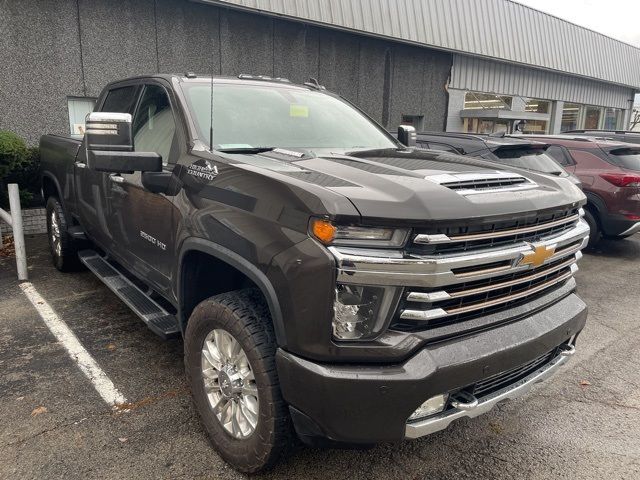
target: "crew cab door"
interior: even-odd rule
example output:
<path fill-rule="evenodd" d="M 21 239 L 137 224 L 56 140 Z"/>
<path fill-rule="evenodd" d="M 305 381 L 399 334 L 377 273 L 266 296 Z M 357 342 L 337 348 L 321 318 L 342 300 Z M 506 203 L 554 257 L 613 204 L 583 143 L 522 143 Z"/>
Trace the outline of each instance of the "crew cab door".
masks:
<path fill-rule="evenodd" d="M 115 252 L 117 257 L 121 258 L 134 273 L 162 292 L 169 288 L 172 268 L 175 257 L 175 219 L 171 197 L 161 193 L 152 193 L 142 186 L 142 172 L 110 174 L 108 198 L 112 229 L 115 241 Z M 168 90 L 160 83 L 149 82 L 142 86 L 139 102 L 133 117 L 133 127 L 134 149 L 139 152 L 156 152 L 162 156 L 163 171 L 170 173 L 174 168 L 180 149 L 178 139 L 176 118 Z"/>
<path fill-rule="evenodd" d="M 108 198 L 111 187 L 110 175 L 87 167 L 86 152 L 84 142 L 76 159 L 74 168 L 76 199 L 79 216 L 82 225 L 91 239 L 108 252 L 115 247 L 114 233 L 112 229 L 111 216 L 108 203 Z M 128 113 L 133 114 L 137 101 L 139 90 L 139 85 L 129 85 L 111 88 L 105 95 L 100 111 L 107 112 Z"/>

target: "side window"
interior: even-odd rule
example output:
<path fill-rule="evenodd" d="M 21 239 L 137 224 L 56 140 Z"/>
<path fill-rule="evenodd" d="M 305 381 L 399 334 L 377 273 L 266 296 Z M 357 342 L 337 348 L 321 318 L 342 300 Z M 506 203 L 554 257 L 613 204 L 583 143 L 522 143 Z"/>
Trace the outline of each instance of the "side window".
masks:
<path fill-rule="evenodd" d="M 108 92 L 105 100 L 101 108 L 101 112 L 107 112 L 128 113 L 133 114 L 137 97 L 138 86 L 132 85 L 134 86 L 129 86 L 112 89 Z"/>
<path fill-rule="evenodd" d="M 163 87 L 156 85 L 147 85 L 144 89 L 139 106 L 133 121 L 133 131 L 135 151 L 155 152 L 161 155 L 164 166 L 171 161 L 171 152 L 175 137 L 176 125 L 167 93 Z"/>
<path fill-rule="evenodd" d="M 564 166 L 570 166 L 575 164 L 575 163 L 568 153 L 561 147 L 556 145 L 552 145 L 547 148 L 546 153 L 554 159 L 559 163 Z"/>

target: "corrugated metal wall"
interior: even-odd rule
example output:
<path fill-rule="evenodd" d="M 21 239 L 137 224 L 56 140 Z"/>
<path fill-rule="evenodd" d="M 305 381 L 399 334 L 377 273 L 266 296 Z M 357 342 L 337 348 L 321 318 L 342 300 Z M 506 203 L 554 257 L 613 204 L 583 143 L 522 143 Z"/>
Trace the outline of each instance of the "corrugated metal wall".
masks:
<path fill-rule="evenodd" d="M 630 105 L 629 101 L 634 98 L 634 90 L 630 88 L 596 81 L 584 78 L 573 77 L 537 69 L 461 55 L 454 55 L 450 84 L 450 88 L 491 93 L 507 94 L 551 100 L 561 100 L 570 102 L 627 109 Z"/>
<path fill-rule="evenodd" d="M 640 49 L 509 0 L 194 0 L 206 3 L 213 3 L 246 8 L 322 24 L 449 50 L 505 60 L 640 88 Z"/>

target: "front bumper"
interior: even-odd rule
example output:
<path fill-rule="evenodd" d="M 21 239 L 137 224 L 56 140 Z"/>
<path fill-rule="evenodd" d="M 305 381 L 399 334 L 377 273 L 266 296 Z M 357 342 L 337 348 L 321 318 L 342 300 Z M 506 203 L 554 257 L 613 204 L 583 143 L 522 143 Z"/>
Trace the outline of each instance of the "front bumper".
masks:
<path fill-rule="evenodd" d="M 312 444 L 317 439 L 328 439 L 335 442 L 354 444 L 367 444 L 412 438 L 445 428 L 456 418 L 483 413 L 500 401 L 526 391 L 537 378 L 513 387 L 511 392 L 494 392 L 492 398 L 482 399 L 475 411 L 468 410 L 462 413 L 450 409 L 436 418 L 407 423 L 409 416 L 424 401 L 432 396 L 465 388 L 479 381 L 524 364 L 554 349 L 579 333 L 585 325 L 587 311 L 585 304 L 573 293 L 551 306 L 528 317 L 496 328 L 428 345 L 404 362 L 392 365 L 338 365 L 315 363 L 279 349 L 277 356 L 277 367 L 284 398 L 292 408 L 295 427 L 302 439 Z M 546 365 L 544 376 L 548 376 L 565 361 L 556 359 Z"/>
<path fill-rule="evenodd" d="M 529 392 L 534 385 L 545 380 L 554 374 L 560 367 L 566 363 L 575 352 L 575 347 L 560 350 L 558 355 L 549 362 L 518 381 L 490 394 L 475 400 L 475 402 L 463 408 L 451 408 L 439 414 L 407 424 L 406 429 L 406 437 L 412 439 L 431 434 L 447 428 L 453 421 L 463 417 L 474 418 L 488 412 L 501 402 L 518 398 Z"/>

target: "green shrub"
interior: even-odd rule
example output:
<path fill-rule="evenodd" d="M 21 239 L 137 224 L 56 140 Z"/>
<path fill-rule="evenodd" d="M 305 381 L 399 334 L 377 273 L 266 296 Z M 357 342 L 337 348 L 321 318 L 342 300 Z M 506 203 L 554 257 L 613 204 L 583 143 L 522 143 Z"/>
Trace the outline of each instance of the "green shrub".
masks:
<path fill-rule="evenodd" d="M 8 210 L 7 184 L 16 183 L 20 186 L 20 198 L 22 208 L 42 205 L 42 199 L 40 193 L 40 180 L 39 176 L 40 158 L 38 147 L 28 148 L 23 140 L 13 132 L 5 131 L 0 131 L 0 207 Z"/>
<path fill-rule="evenodd" d="M 12 132 L 6 131 L 0 131 L 0 179 L 4 179 L 12 172 L 16 169 L 21 167 L 27 160 L 29 155 L 29 151 L 24 141 L 18 136 Z"/>

